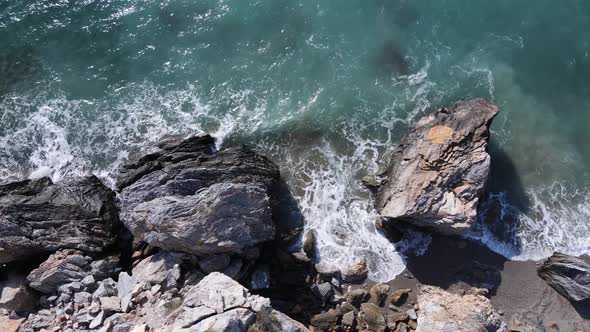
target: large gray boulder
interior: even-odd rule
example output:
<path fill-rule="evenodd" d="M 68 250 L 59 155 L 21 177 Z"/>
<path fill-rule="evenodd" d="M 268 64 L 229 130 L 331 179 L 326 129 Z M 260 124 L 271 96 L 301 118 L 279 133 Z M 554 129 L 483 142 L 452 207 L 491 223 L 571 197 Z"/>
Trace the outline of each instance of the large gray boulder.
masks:
<path fill-rule="evenodd" d="M 570 301 L 575 302 L 585 301 L 590 299 L 590 265 L 581 259 L 560 253 L 556 253 L 547 259 L 538 268 L 538 275 L 548 283 L 553 288 L 559 293 Z"/>
<path fill-rule="evenodd" d="M 422 118 L 410 132 L 404 137 L 392 156 L 389 168 L 384 175 L 386 181 L 377 191 L 376 208 L 383 217 L 407 221 L 419 226 L 434 228 L 441 232 L 451 234 L 460 234 L 469 229 L 476 219 L 478 204 L 488 177 L 490 166 L 490 157 L 487 151 L 489 127 L 498 110 L 496 106 L 482 99 L 460 101 L 449 107 L 440 109 Z"/>
<path fill-rule="evenodd" d="M 117 182 L 121 204 L 121 220 L 136 237 L 158 247 L 200 255 L 227 253 L 241 253 L 243 249 L 273 239 L 275 235 L 275 225 L 272 218 L 272 192 L 280 179 L 279 170 L 272 162 L 242 146 L 230 147 L 219 152 L 215 150 L 213 137 L 203 136 L 184 139 L 169 139 L 159 144 L 160 150 L 144 157 L 135 163 L 123 167 Z"/>
<path fill-rule="evenodd" d="M 114 193 L 101 183 L 99 179 L 93 176 L 69 179 L 58 183 L 53 183 L 47 178 L 4 184 L 0 185 L 0 263 L 4 263 L 27 258 L 45 252 L 52 252 L 62 249 L 76 249 L 87 252 L 100 252 L 114 241 L 119 223 L 114 198 Z"/>
<path fill-rule="evenodd" d="M 416 332 L 430 332 L 434 331 L 443 332 L 473 332 L 471 331 L 505 332 L 509 331 L 506 324 L 500 319 L 500 315 L 495 312 L 489 299 L 481 295 L 475 295 L 469 294 L 463 295 L 453 294 L 437 287 L 420 285 L 418 288 L 418 306 L 419 308 Z"/>

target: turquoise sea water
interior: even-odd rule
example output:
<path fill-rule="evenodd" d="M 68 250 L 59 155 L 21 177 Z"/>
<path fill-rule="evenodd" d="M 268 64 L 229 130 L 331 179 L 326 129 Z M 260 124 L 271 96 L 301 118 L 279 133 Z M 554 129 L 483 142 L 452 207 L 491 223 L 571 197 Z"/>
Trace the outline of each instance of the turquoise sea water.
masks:
<path fill-rule="evenodd" d="M 559 250 L 577 254 L 590 252 L 590 16 L 590 5 L 587 1 L 381 0 L 366 1 L 224 0 L 126 1 L 7 0 L 0 2 L 0 179 L 50 174 L 55 180 L 74 174 L 93 172 L 109 182 L 118 163 L 150 150 L 164 134 L 212 133 L 221 145 L 230 142 L 247 143 L 279 164 L 305 215 L 308 228 L 318 229 L 321 260 L 345 266 L 357 255 L 369 258 L 372 278 L 382 280 L 393 278 L 404 266 L 400 249 L 424 249 L 429 236 L 417 235 L 398 250 L 377 233 L 372 225 L 375 215 L 370 196 L 358 179 L 378 169 L 410 124 L 430 110 L 461 98 L 484 97 L 496 103 L 502 111 L 492 127 L 494 171 L 484 219 L 472 235 L 511 259 L 539 259 Z"/>

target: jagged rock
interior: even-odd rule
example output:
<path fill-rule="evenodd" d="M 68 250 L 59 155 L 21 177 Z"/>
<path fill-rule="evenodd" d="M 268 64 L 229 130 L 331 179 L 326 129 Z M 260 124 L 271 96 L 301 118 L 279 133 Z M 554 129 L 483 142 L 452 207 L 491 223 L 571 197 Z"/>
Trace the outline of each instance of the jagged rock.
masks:
<path fill-rule="evenodd" d="M 396 312 L 394 313 L 389 313 L 386 318 L 388 328 L 392 331 L 394 331 L 396 326 L 401 322 L 406 322 L 410 319 L 407 313 Z"/>
<path fill-rule="evenodd" d="M 90 303 L 92 299 L 92 295 L 90 293 L 86 292 L 80 292 L 74 294 L 74 302 L 79 304 L 83 304 Z"/>
<path fill-rule="evenodd" d="M 417 225 L 434 228 L 443 233 L 458 234 L 467 231 L 476 220 L 478 204 L 488 178 L 490 166 L 490 157 L 487 151 L 490 123 L 498 111 L 494 105 L 482 99 L 460 101 L 449 107 L 440 109 L 422 118 L 410 132 L 404 137 L 391 159 L 390 166 L 386 173 L 388 181 L 380 188 L 376 198 L 376 208 L 383 217 L 407 221 Z"/>
<path fill-rule="evenodd" d="M 319 284 L 314 284 L 312 287 L 312 291 L 322 302 L 326 302 L 331 299 L 334 294 L 334 291 L 331 284 L 327 282 Z"/>
<path fill-rule="evenodd" d="M 141 158 L 137 163 L 123 166 L 117 181 L 121 204 L 121 220 L 136 237 L 158 247 L 201 255 L 224 253 L 240 253 L 248 247 L 274 239 L 275 231 L 271 210 L 273 192 L 280 180 L 279 170 L 273 163 L 242 146 L 230 147 L 217 152 L 214 146 L 214 140 L 209 136 L 188 138 L 184 140 L 172 139 L 161 142 L 159 151 Z"/>
<path fill-rule="evenodd" d="M 369 300 L 370 296 L 370 295 L 365 289 L 359 288 L 360 289 L 353 290 L 347 293 L 345 299 L 346 297 L 346 301 L 352 305 L 357 308 L 360 308 L 361 303 L 367 302 Z"/>
<path fill-rule="evenodd" d="M 180 257 L 172 253 L 166 251 L 162 251 L 143 260 L 133 268 L 132 273 L 133 277 L 140 283 L 144 282 L 153 285 L 160 284 L 166 289 L 172 288 L 176 286 L 181 274 L 180 267 L 181 261 Z"/>
<path fill-rule="evenodd" d="M 309 332 L 309 330 L 302 324 L 292 319 L 286 315 L 274 309 L 267 307 L 265 307 L 257 313 L 257 321 L 254 327 L 258 328 L 258 331 L 274 331 L 297 332 Z M 257 331 L 254 328 L 253 331 Z"/>
<path fill-rule="evenodd" d="M 437 287 L 420 285 L 418 288 L 418 303 L 420 310 L 417 323 L 417 332 L 425 332 L 438 331 L 443 332 L 494 331 L 508 332 L 506 324 L 501 320 L 499 315 L 494 311 L 489 300 L 485 297 L 480 295 L 458 295 L 447 292 Z"/>
<path fill-rule="evenodd" d="M 8 317 L 9 316 L 0 315 L 0 327 L 3 332 L 15 332 L 19 330 L 19 328 L 24 320 L 23 318 L 16 319 Z"/>
<path fill-rule="evenodd" d="M 165 325 L 156 328 L 160 331 L 234 331 L 245 332 L 255 324 L 259 326 L 272 327 L 267 331 L 285 331 L 304 332 L 308 331 L 304 326 L 272 308 L 268 299 L 250 294 L 248 290 L 232 279 L 222 273 L 214 272 L 204 278 L 187 292 L 181 306 L 169 316 Z"/>
<path fill-rule="evenodd" d="M 27 287 L 24 277 L 19 275 L 9 275 L 7 279 L 0 283 L 0 307 L 9 311 L 15 311 L 17 312 L 31 309 L 35 307 L 37 301 L 37 297 L 32 290 Z"/>
<path fill-rule="evenodd" d="M 223 254 L 218 255 L 211 255 L 199 260 L 198 264 L 202 271 L 208 274 L 212 272 L 217 272 L 221 271 L 227 267 L 228 267 L 231 261 L 231 256 Z"/>
<path fill-rule="evenodd" d="M 399 322 L 396 327 L 394 331 L 395 332 L 407 332 L 408 330 L 408 324 L 404 322 Z"/>
<path fill-rule="evenodd" d="M 379 307 L 374 304 L 370 303 L 363 303 L 360 308 L 361 316 L 361 323 L 366 330 L 377 332 L 384 332 L 387 328 L 387 323 L 384 316 L 382 314 Z"/>
<path fill-rule="evenodd" d="M 311 325 L 321 330 L 328 330 L 332 329 L 336 327 L 338 322 L 342 315 L 341 311 L 337 309 L 329 309 L 328 311 L 316 315 L 312 317 L 310 321 Z"/>
<path fill-rule="evenodd" d="M 385 284 L 378 283 L 373 286 L 370 290 L 370 298 L 371 302 L 379 306 L 382 306 L 387 298 L 387 293 L 389 292 L 390 286 Z"/>
<path fill-rule="evenodd" d="M 556 253 L 544 262 L 538 269 L 538 275 L 548 283 L 553 288 L 559 293 L 570 301 L 577 302 L 590 299 L 590 264 L 578 258 L 560 253 Z"/>
<path fill-rule="evenodd" d="M 101 297 L 99 298 L 100 302 L 100 307 L 106 314 L 110 314 L 121 311 L 121 306 L 120 299 L 116 296 L 110 296 L 108 297 Z"/>
<path fill-rule="evenodd" d="M 342 316 L 342 320 L 341 323 L 344 328 L 349 330 L 352 331 L 356 326 L 356 312 L 354 311 L 349 311 Z"/>
<path fill-rule="evenodd" d="M 103 323 L 105 317 L 105 313 L 106 312 L 102 311 L 90 322 L 89 327 L 91 329 L 95 329 L 101 326 Z"/>
<path fill-rule="evenodd" d="M 99 285 L 93 294 L 93 298 L 108 297 L 117 295 L 117 284 L 112 278 L 108 278 L 98 283 L 100 284 Z"/>
<path fill-rule="evenodd" d="M 76 249 L 86 252 L 100 252 L 114 241 L 119 223 L 114 198 L 114 193 L 101 183 L 97 177 L 89 177 L 69 179 L 55 184 L 48 178 L 24 181 L 0 185 L 0 264 L 26 258 L 46 252 L 52 252 L 63 249 Z"/>
<path fill-rule="evenodd" d="M 396 306 L 400 306 L 404 304 L 406 301 L 411 290 L 409 289 L 399 289 L 392 293 L 391 298 L 391 303 Z"/>
<path fill-rule="evenodd" d="M 90 273 L 90 266 L 91 258 L 85 256 L 79 251 L 69 249 L 60 251 L 52 255 L 36 269 L 28 275 L 27 279 L 31 287 L 41 292 L 49 294 L 55 292 L 59 286 L 76 281 L 80 281 Z"/>
<path fill-rule="evenodd" d="M 362 283 L 366 279 L 368 274 L 368 270 L 367 261 L 364 259 L 360 259 L 355 262 L 349 267 L 342 270 L 341 271 L 342 280 L 347 283 Z"/>

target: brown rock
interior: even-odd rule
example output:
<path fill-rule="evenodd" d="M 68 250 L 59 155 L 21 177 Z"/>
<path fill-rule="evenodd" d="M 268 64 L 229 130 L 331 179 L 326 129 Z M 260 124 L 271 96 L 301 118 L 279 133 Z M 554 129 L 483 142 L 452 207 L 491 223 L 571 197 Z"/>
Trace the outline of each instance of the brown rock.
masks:
<path fill-rule="evenodd" d="M 408 323 L 408 325 L 410 328 L 415 330 L 417 327 L 417 322 L 413 320 L 410 320 Z"/>
<path fill-rule="evenodd" d="M 358 260 L 349 267 L 341 271 L 342 278 L 344 282 L 349 283 L 362 283 L 366 279 L 368 274 L 368 270 L 367 261 L 363 259 Z"/>
<path fill-rule="evenodd" d="M 359 308 L 361 304 L 368 301 L 370 297 L 369 293 L 366 290 L 362 289 L 355 289 L 357 290 L 353 290 L 346 294 L 346 301 L 352 305 L 357 308 Z"/>
<path fill-rule="evenodd" d="M 384 317 L 381 312 L 379 307 L 371 303 L 363 303 L 360 308 L 362 320 L 362 324 L 365 329 L 376 332 L 381 332 L 385 331 L 387 327 L 387 323 Z"/>
<path fill-rule="evenodd" d="M 336 309 L 330 309 L 329 311 L 322 313 L 316 315 L 311 318 L 310 322 L 312 326 L 323 330 L 327 330 L 336 327 L 339 319 L 342 316 L 340 311 Z"/>
<path fill-rule="evenodd" d="M 373 303 L 379 306 L 383 306 L 387 297 L 387 293 L 389 292 L 390 287 L 389 285 L 378 283 L 380 284 L 375 284 L 370 290 L 370 295 L 371 303 Z"/>
<path fill-rule="evenodd" d="M 460 101 L 449 107 L 437 110 L 421 119 L 402 140 L 392 157 L 386 176 L 390 180 L 380 187 L 376 201 L 376 208 L 383 217 L 393 220 L 403 220 L 419 226 L 430 227 L 444 233 L 460 234 L 468 230 L 476 220 L 479 201 L 484 191 L 490 168 L 490 157 L 487 151 L 489 127 L 498 110 L 496 106 L 482 99 Z"/>
<path fill-rule="evenodd" d="M 395 306 L 399 306 L 403 305 L 406 301 L 410 291 L 411 293 L 411 289 L 397 289 L 391 296 L 391 303 L 395 305 Z"/>
<path fill-rule="evenodd" d="M 316 235 L 316 233 L 314 229 L 307 231 L 306 234 L 305 239 L 303 243 L 303 251 L 309 259 L 314 259 L 315 257 Z"/>

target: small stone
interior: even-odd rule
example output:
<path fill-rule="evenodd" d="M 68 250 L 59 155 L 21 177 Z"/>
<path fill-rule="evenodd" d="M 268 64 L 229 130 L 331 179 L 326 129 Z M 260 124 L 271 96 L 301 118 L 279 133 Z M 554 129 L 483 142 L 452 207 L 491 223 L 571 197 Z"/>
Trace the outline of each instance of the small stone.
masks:
<path fill-rule="evenodd" d="M 69 303 L 71 300 L 71 296 L 67 294 L 63 293 L 62 293 L 57 300 L 58 303 Z"/>
<path fill-rule="evenodd" d="M 89 275 L 81 280 L 81 285 L 84 287 L 92 287 L 96 282 L 95 278 L 91 275 Z"/>
<path fill-rule="evenodd" d="M 369 300 L 370 295 L 369 294 L 366 290 L 362 289 L 358 289 L 351 291 L 346 294 L 346 301 L 350 303 L 352 305 L 357 308 L 359 308 L 361 304 Z"/>
<path fill-rule="evenodd" d="M 399 306 L 403 305 L 406 301 L 409 295 L 410 289 L 397 289 L 391 296 L 391 303 L 397 306 Z"/>
<path fill-rule="evenodd" d="M 310 321 L 311 325 L 320 329 L 325 330 L 331 329 L 336 327 L 337 323 L 341 316 L 341 312 L 336 309 L 331 309 L 326 312 L 318 314 L 312 317 Z"/>
<path fill-rule="evenodd" d="M 93 294 L 93 298 L 97 298 L 109 296 L 113 296 L 117 295 L 117 284 L 113 279 L 109 278 L 107 278 L 98 283 L 98 287 L 97 288 L 94 292 Z"/>
<path fill-rule="evenodd" d="M 394 332 L 407 332 L 408 330 L 408 325 L 404 322 L 400 322 L 397 326 Z"/>
<path fill-rule="evenodd" d="M 360 259 L 354 263 L 349 267 L 341 271 L 342 276 L 342 280 L 347 283 L 362 283 L 366 279 L 368 274 L 368 270 L 367 261 L 364 259 Z"/>
<path fill-rule="evenodd" d="M 327 282 L 319 284 L 320 285 L 314 284 L 311 289 L 313 293 L 321 300 L 325 303 L 326 302 L 334 295 L 334 291 L 331 284 Z"/>
<path fill-rule="evenodd" d="M 362 303 L 360 311 L 361 311 L 362 321 L 369 331 L 382 332 L 387 329 L 387 323 L 384 317 L 381 313 L 379 307 L 374 304 L 370 303 Z"/>
<path fill-rule="evenodd" d="M 91 329 L 95 329 L 102 325 L 104 319 L 105 313 L 106 312 L 102 311 L 90 322 L 89 327 Z"/>
<path fill-rule="evenodd" d="M 100 300 L 100 307 L 105 313 L 110 314 L 112 313 L 121 311 L 121 303 L 118 297 L 114 296 L 110 296 L 108 297 L 101 297 Z"/>
<path fill-rule="evenodd" d="M 416 311 L 413 309 L 411 309 L 406 312 L 411 320 L 416 320 L 418 319 Z"/>
<path fill-rule="evenodd" d="M 69 315 L 72 315 L 74 312 L 74 307 L 73 302 L 72 304 L 71 302 L 67 304 L 64 310 L 65 313 Z"/>
<path fill-rule="evenodd" d="M 414 320 L 410 320 L 408 323 L 408 325 L 411 329 L 415 330 L 417 327 L 417 322 Z"/>
<path fill-rule="evenodd" d="M 291 254 L 292 256 L 297 262 L 305 264 L 311 263 L 311 259 L 303 252 L 296 252 Z"/>
<path fill-rule="evenodd" d="M 73 293 L 81 291 L 83 288 L 81 282 L 76 281 L 74 282 L 73 282 L 61 285 L 57 288 L 58 293 L 63 293 L 71 295 Z"/>
<path fill-rule="evenodd" d="M 352 330 L 356 325 L 356 314 L 354 311 L 350 311 L 346 313 L 345 313 L 342 318 L 342 324 L 343 326 Z"/>
<path fill-rule="evenodd" d="M 325 263 L 321 262 L 317 264 L 315 264 L 315 268 L 322 278 L 329 280 L 334 277 L 338 278 L 340 274 L 340 270 L 336 267 L 332 265 Z"/>
<path fill-rule="evenodd" d="M 307 257 L 313 260 L 315 257 L 316 235 L 316 231 L 312 229 L 308 231 L 307 230 L 306 234 L 302 249 L 304 253 L 305 253 Z"/>
<path fill-rule="evenodd" d="M 76 303 L 83 304 L 90 303 L 92 299 L 92 294 L 91 294 L 87 292 L 80 292 L 74 294 L 74 302 Z"/>
<path fill-rule="evenodd" d="M 389 309 L 395 312 L 399 312 L 401 311 L 400 308 L 394 305 L 389 305 Z"/>
<path fill-rule="evenodd" d="M 389 285 L 378 283 L 380 284 L 375 284 L 370 290 L 370 296 L 371 302 L 379 306 L 383 306 L 387 297 L 387 293 L 389 292 L 390 287 Z"/>
<path fill-rule="evenodd" d="M 342 283 L 341 285 L 341 281 L 337 278 L 333 277 L 332 279 L 331 277 L 330 283 L 337 289 L 341 289 Z"/>
<path fill-rule="evenodd" d="M 341 303 L 340 307 L 341 311 L 343 314 L 351 311 L 355 311 L 356 310 L 354 306 L 348 302 L 344 301 L 346 302 Z"/>

